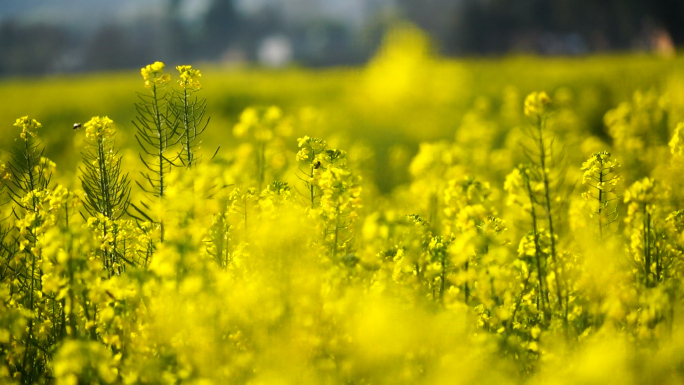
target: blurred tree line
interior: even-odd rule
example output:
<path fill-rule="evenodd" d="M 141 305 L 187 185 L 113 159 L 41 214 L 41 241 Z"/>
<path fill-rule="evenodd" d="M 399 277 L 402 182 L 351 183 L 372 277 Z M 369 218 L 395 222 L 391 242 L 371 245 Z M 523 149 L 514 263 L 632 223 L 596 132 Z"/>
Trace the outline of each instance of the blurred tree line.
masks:
<path fill-rule="evenodd" d="M 421 27 L 429 31 L 445 54 L 492 54 L 516 51 L 569 54 L 596 51 L 648 48 L 652 43 L 649 39 L 661 37 L 669 38 L 675 47 L 684 44 L 684 1 L 679 0 L 464 0 L 455 2 L 451 0 L 399 0 L 406 14 Z"/>
<path fill-rule="evenodd" d="M 577 54 L 607 50 L 650 49 L 656 44 L 684 45 L 684 0 L 395 0 L 393 11 L 370 16 L 360 30 L 343 21 L 322 18 L 303 26 L 286 19 L 275 1 L 248 15 L 241 13 L 233 0 L 213 0 L 204 16 L 197 22 L 189 23 L 182 18 L 182 0 L 169 0 L 162 15 L 149 20 L 105 23 L 93 31 L 83 32 L 75 26 L 18 23 L 9 20 L 0 24 L 0 76 L 129 68 L 134 68 L 155 60 L 162 60 L 173 63 L 202 60 L 219 61 L 257 61 L 259 44 L 270 35 L 285 36 L 291 44 L 292 59 L 304 65 L 317 66 L 363 63 L 374 52 L 386 27 L 401 19 L 408 19 L 430 33 L 442 53 L 449 55 L 483 55 L 516 52 L 551 54 Z"/>

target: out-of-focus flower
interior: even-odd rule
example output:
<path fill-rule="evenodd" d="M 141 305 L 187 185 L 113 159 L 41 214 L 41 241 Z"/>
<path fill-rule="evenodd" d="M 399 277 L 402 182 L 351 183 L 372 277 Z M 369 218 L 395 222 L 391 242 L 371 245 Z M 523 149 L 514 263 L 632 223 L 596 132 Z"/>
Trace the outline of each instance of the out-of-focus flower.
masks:
<path fill-rule="evenodd" d="M 181 87 L 188 89 L 197 90 L 201 89 L 202 85 L 199 81 L 202 75 L 200 71 L 201 70 L 193 69 L 191 65 L 181 65 L 176 67 L 179 72 L 181 78 L 177 81 Z"/>
<path fill-rule="evenodd" d="M 544 92 L 533 92 L 526 97 L 524 104 L 524 113 L 529 117 L 537 118 L 544 115 L 548 110 L 549 106 L 552 102 L 550 97 Z"/>
<path fill-rule="evenodd" d="M 22 132 L 20 135 L 23 140 L 27 140 L 28 136 L 32 137 L 36 137 L 36 130 L 42 127 L 41 123 L 40 123 L 34 119 L 29 118 L 29 116 L 24 116 L 17 119 L 14 126 L 22 128 Z"/>

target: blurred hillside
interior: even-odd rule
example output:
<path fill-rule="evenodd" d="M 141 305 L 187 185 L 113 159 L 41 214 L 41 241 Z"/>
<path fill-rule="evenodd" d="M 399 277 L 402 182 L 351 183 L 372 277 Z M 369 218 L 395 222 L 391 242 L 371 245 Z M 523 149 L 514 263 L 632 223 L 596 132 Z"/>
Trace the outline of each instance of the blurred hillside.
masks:
<path fill-rule="evenodd" d="M 684 2 L 676 0 L 604 0 L 519 0 L 514 2 L 499 0 L 152 0 L 145 1 L 121 0 L 114 2 L 82 0 L 61 0 L 57 2 L 27 0 L 0 2 L 0 76 L 79 72 L 140 67 L 157 59 L 172 63 L 207 61 L 236 65 L 254 63 L 275 67 L 296 63 L 307 66 L 351 65 L 366 62 L 376 50 L 386 29 L 398 21 L 409 20 L 428 32 L 441 52 L 448 55 L 480 55 L 518 53 L 535 53 L 551 55 L 573 55 L 614 50 L 656 51 L 671 56 L 675 47 L 684 44 Z"/>

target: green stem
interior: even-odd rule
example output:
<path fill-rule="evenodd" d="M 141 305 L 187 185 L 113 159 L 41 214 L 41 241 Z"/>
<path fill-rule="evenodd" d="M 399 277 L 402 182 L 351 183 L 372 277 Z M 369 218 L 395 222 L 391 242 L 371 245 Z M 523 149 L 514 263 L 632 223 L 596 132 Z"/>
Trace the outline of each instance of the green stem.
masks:
<path fill-rule="evenodd" d="M 538 310 L 541 310 L 542 314 L 545 314 L 545 305 L 544 301 L 549 302 L 548 293 L 544 288 L 545 273 L 542 269 L 541 260 L 542 256 L 539 237 L 535 208 L 534 198 L 529 179 L 526 175 L 525 180 L 531 207 L 531 217 L 532 221 L 535 251 L 535 258 L 537 267 L 541 301 L 541 309 L 539 301 L 537 302 Z"/>
<path fill-rule="evenodd" d="M 446 275 L 446 266 L 445 257 L 443 256 L 440 261 L 441 270 L 440 277 L 440 301 L 444 300 L 445 283 Z M 467 302 L 467 297 L 466 299 L 466 304 Z"/>
<path fill-rule="evenodd" d="M 315 206 L 315 202 L 314 187 L 313 183 L 309 182 L 310 197 L 311 203 L 312 210 Z M 313 163 L 311 163 L 310 168 L 310 177 L 313 181 L 315 167 Z M 315 160 L 315 150 L 312 150 L 312 161 Z"/>
<path fill-rule="evenodd" d="M 338 245 L 339 229 L 339 221 L 340 211 L 339 204 L 337 204 L 336 208 L 335 221 L 334 240 L 332 253 L 333 255 L 333 260 L 336 260 L 337 254 Z"/>
<path fill-rule="evenodd" d="M 192 141 L 191 134 L 191 130 L 189 118 L 190 114 L 189 111 L 188 96 L 189 96 L 186 88 L 184 88 L 183 93 L 183 106 L 184 110 L 183 119 L 185 135 L 186 166 L 191 169 L 194 161 L 191 146 Z"/>
<path fill-rule="evenodd" d="M 30 347 L 33 336 L 34 318 L 34 301 L 35 279 L 36 257 L 32 249 L 35 247 L 35 235 L 31 229 L 29 230 L 31 237 L 29 253 L 32 259 L 30 280 L 29 307 L 31 314 L 25 346 L 25 351 L 23 363 L 24 370 L 26 370 L 29 358 Z M 33 174 L 34 170 L 33 158 L 29 144 L 29 138 L 27 137 L 25 141 L 25 148 L 24 155 L 27 162 L 28 181 L 30 190 L 27 193 L 35 191 L 36 178 Z M 37 212 L 37 198 L 35 194 L 33 194 L 32 201 L 32 212 Z M 27 375 L 27 383 L 31 382 L 31 375 Z"/>
<path fill-rule="evenodd" d="M 599 185 L 600 187 L 598 193 L 598 199 L 599 203 L 598 214 L 599 234 L 601 241 L 603 238 L 603 228 L 602 219 L 603 197 L 603 184 L 602 186 L 604 176 L 603 171 L 603 163 L 601 159 L 600 163 L 601 169 L 599 172 Z"/>
<path fill-rule="evenodd" d="M 644 213 L 644 222 L 643 229 L 644 247 L 645 273 L 645 278 L 646 286 L 649 287 L 650 283 L 651 266 L 650 239 L 650 215 L 647 209 L 647 205 L 644 205 L 643 209 Z"/>
<path fill-rule="evenodd" d="M 156 127 L 159 143 L 158 151 L 159 183 L 159 197 L 160 201 L 163 201 L 165 195 L 164 176 L 164 151 L 166 147 L 168 138 L 166 138 L 166 133 L 164 129 L 160 109 L 156 84 L 153 84 L 152 93 L 153 91 L 153 110 L 155 115 L 154 122 Z M 164 225 L 163 220 L 160 220 L 160 241 L 164 243 Z"/>
<path fill-rule="evenodd" d="M 465 263 L 466 280 L 465 283 L 465 303 L 468 304 L 470 293 L 470 289 L 468 284 L 467 275 L 469 268 L 469 263 L 467 260 Z"/>
<path fill-rule="evenodd" d="M 545 145 L 543 139 L 543 124 L 542 119 L 540 116 L 538 119 L 539 142 L 540 154 L 540 162 L 542 177 L 544 188 L 545 206 L 549 228 L 550 237 L 551 253 L 554 273 L 556 280 L 556 290 L 560 308 L 562 309 L 563 304 L 563 300 L 561 288 L 561 278 L 558 269 L 558 264 L 556 252 L 555 237 L 551 207 L 550 191 L 548 174 L 546 168 L 546 158 Z"/>

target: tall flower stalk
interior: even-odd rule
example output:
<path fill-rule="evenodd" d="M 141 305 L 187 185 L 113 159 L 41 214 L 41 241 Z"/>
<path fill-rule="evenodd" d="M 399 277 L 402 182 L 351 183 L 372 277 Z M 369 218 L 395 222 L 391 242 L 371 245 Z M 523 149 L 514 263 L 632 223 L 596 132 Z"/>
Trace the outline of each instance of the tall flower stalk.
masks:
<path fill-rule="evenodd" d="M 87 144 L 87 149 L 82 153 L 83 163 L 81 179 L 82 187 L 85 193 L 84 206 L 91 216 L 89 222 L 97 226 L 103 240 L 102 251 L 103 267 L 108 271 L 109 275 L 120 274 L 125 267 L 125 258 L 117 249 L 119 226 L 117 222 L 127 211 L 130 204 L 130 183 L 127 175 L 121 171 L 121 159 L 115 150 L 113 140 L 115 133 L 112 120 L 107 117 L 94 117 L 84 125 Z"/>
<path fill-rule="evenodd" d="M 564 279 L 558 249 L 558 243 L 557 224 L 554 218 L 555 199 L 552 190 L 558 189 L 560 184 L 556 181 L 552 182 L 551 173 L 556 161 L 553 151 L 554 138 L 548 136 L 546 130 L 547 120 L 551 113 L 551 98 L 544 92 L 533 92 L 526 97 L 524 104 L 524 114 L 533 121 L 527 133 L 534 143 L 532 148 L 523 147 L 524 154 L 531 160 L 527 172 L 527 176 L 534 179 L 529 181 L 532 184 L 539 184 L 537 189 L 527 189 L 540 197 L 531 199 L 532 205 L 539 203 L 546 220 L 548 234 L 549 248 L 548 253 L 551 258 L 551 265 L 555 280 L 555 293 L 557 297 L 558 310 L 562 312 L 564 321 L 567 326 L 568 304 L 569 294 L 567 290 L 563 293 L 562 283 Z M 539 247 L 539 232 L 535 231 L 537 240 L 534 247 Z"/>
<path fill-rule="evenodd" d="M 536 302 L 537 310 L 546 317 L 548 317 L 548 308 L 549 300 L 547 276 L 547 255 L 542 247 L 542 230 L 539 225 L 536 207 L 538 204 L 536 197 L 536 193 L 539 189 L 539 183 L 534 183 L 530 178 L 531 169 L 526 166 L 520 166 L 508 175 L 504 184 L 504 189 L 509 193 L 508 204 L 515 203 L 521 205 L 523 209 L 530 217 L 532 228 L 531 234 L 529 234 L 521 241 L 519 249 L 519 254 L 525 258 L 532 256 L 533 260 L 530 264 L 537 270 L 538 290 L 539 294 Z M 520 200 L 519 195 L 522 195 L 528 198 L 524 201 Z M 527 285 L 531 273 L 524 284 Z"/>
<path fill-rule="evenodd" d="M 139 102 L 135 104 L 137 115 L 133 123 L 137 130 L 135 137 L 141 148 L 140 158 L 144 167 L 144 171 L 140 171 L 144 182 L 136 182 L 145 193 L 163 203 L 167 187 L 167 177 L 178 156 L 177 154 L 168 155 L 171 146 L 177 142 L 178 130 L 178 123 L 171 120 L 169 116 L 169 94 L 165 91 L 170 79 L 170 75 L 164 73 L 164 63 L 156 62 L 141 69 L 145 87 L 151 91 L 149 95 L 139 94 Z M 142 203 L 144 207 L 132 206 L 137 212 L 148 220 L 153 221 L 149 213 L 149 205 Z M 164 220 L 158 219 L 161 228 L 159 240 L 164 241 Z"/>
<path fill-rule="evenodd" d="M 296 161 L 306 163 L 305 169 L 298 169 L 302 175 L 298 176 L 303 183 L 307 191 L 303 194 L 310 205 L 311 210 L 315 207 L 322 194 L 318 185 L 317 180 L 320 176 L 319 170 L 322 164 L 320 160 L 320 154 L 324 153 L 328 147 L 326 141 L 316 138 L 310 138 L 308 135 L 298 139 L 298 146 L 300 149 L 296 155 Z"/>
<path fill-rule="evenodd" d="M 191 168 L 200 160 L 197 153 L 200 147 L 201 142 L 198 138 L 206 129 L 210 119 L 205 120 L 206 106 L 206 99 L 193 98 L 194 94 L 202 88 L 199 78 L 202 76 L 201 72 L 189 65 L 182 65 L 175 68 L 179 71 L 180 78 L 178 82 L 182 90 L 175 91 L 175 97 L 171 106 L 171 111 L 176 123 L 174 125 L 180 128 L 178 139 L 182 144 L 181 151 L 178 158 L 184 167 Z"/>
<path fill-rule="evenodd" d="M 592 208 L 592 218 L 596 218 L 599 238 L 602 240 L 607 232 L 607 228 L 613 223 L 617 221 L 618 214 L 617 209 L 617 204 L 616 186 L 621 180 L 620 176 L 616 174 L 616 169 L 620 166 L 618 162 L 612 158 L 609 152 L 594 153 L 582 166 L 580 170 L 584 171 L 582 183 L 591 188 L 582 194 L 585 199 L 595 203 Z"/>
<path fill-rule="evenodd" d="M 14 215 L 17 220 L 15 224 L 18 231 L 18 251 L 21 263 L 15 265 L 13 273 L 16 283 L 27 292 L 23 299 L 25 307 L 29 312 L 27 332 L 24 342 L 24 352 L 21 367 L 22 375 L 29 383 L 34 380 L 41 364 L 39 358 L 34 327 L 40 320 L 41 316 L 37 310 L 42 297 L 42 282 L 43 274 L 40 268 L 41 254 L 41 249 L 38 244 L 39 235 L 43 230 L 43 225 L 45 218 L 41 210 L 42 200 L 49 186 L 54 164 L 48 159 L 43 156 L 44 150 L 36 139 L 38 130 L 43 126 L 37 121 L 27 116 L 16 119 L 14 126 L 21 128 L 20 140 L 9 164 L 9 174 L 5 174 L 4 178 L 9 177 L 9 195 L 16 205 L 18 209 L 14 211 Z"/>
<path fill-rule="evenodd" d="M 653 287 L 660 279 L 661 265 L 660 254 L 656 246 L 657 232 L 654 222 L 654 217 L 657 209 L 658 194 L 656 181 L 650 178 L 645 178 L 634 183 L 625 193 L 624 201 L 628 206 L 628 212 L 625 221 L 631 229 L 631 241 L 630 246 L 632 250 L 635 262 L 637 262 L 638 270 L 642 273 L 643 281 L 646 287 Z"/>

